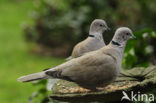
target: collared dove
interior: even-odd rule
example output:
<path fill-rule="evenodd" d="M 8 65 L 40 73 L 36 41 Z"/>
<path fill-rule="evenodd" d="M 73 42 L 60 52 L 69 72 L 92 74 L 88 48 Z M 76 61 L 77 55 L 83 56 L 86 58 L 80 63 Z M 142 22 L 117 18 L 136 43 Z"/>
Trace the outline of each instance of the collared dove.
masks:
<path fill-rule="evenodd" d="M 132 32 L 129 28 L 125 27 L 122 27 L 117 29 L 113 38 L 111 42 L 106 46 L 98 50 L 90 52 L 80 57 L 76 58 L 73 59 L 62 64 L 47 70 L 40 72 L 24 76 L 20 77 L 18 80 L 18 81 L 25 82 L 42 79 L 51 78 L 56 78 L 63 79 L 69 81 L 75 82 L 76 83 L 84 88 L 92 90 L 96 90 L 96 87 L 104 87 L 106 86 L 115 80 L 118 75 L 119 75 L 121 66 L 122 57 L 124 49 L 128 40 L 132 38 L 136 38 L 132 33 Z"/>
<path fill-rule="evenodd" d="M 73 49 L 72 54 L 71 56 L 66 59 L 66 60 L 70 60 L 70 59 L 82 56 L 82 55 L 91 51 L 94 51 L 99 49 L 105 46 L 105 44 L 102 33 L 107 30 L 109 30 L 109 28 L 104 20 L 100 19 L 95 19 L 91 24 L 88 37 L 84 40 L 76 45 L 75 46 Z"/>
<path fill-rule="evenodd" d="M 86 39 L 79 43 L 73 48 L 72 55 L 65 60 L 69 60 L 77 57 L 79 57 L 89 52 L 97 50 L 105 46 L 105 43 L 103 37 L 103 32 L 107 30 L 109 30 L 109 28 L 104 20 L 100 19 L 95 19 L 91 24 L 88 37 Z M 47 85 L 47 89 L 50 90 L 51 90 L 51 89 L 53 86 L 59 79 L 49 79 Z"/>

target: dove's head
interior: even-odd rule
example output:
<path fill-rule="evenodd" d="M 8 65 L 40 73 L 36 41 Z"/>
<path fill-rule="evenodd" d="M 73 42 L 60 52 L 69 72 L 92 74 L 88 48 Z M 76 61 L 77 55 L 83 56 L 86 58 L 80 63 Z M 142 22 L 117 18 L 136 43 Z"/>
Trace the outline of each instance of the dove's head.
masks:
<path fill-rule="evenodd" d="M 102 34 L 105 30 L 109 30 L 109 28 L 104 20 L 100 19 L 96 19 L 91 23 L 90 30 L 90 34 L 96 33 L 94 34 L 98 33 Z"/>
<path fill-rule="evenodd" d="M 113 38 L 113 42 L 114 41 L 118 43 L 122 43 L 120 44 L 125 43 L 130 39 L 136 39 L 136 37 L 134 36 L 132 31 L 130 31 L 132 30 L 127 27 L 121 27 L 117 29 Z"/>

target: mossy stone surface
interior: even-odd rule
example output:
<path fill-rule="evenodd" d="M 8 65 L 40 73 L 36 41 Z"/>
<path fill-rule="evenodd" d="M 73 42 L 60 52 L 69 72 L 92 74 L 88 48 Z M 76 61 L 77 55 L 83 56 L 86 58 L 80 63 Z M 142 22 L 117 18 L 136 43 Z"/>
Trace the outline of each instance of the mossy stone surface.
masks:
<path fill-rule="evenodd" d="M 61 80 L 56 83 L 55 84 L 52 89 L 52 93 L 50 96 L 52 99 L 61 101 L 74 102 L 76 101 L 81 102 L 92 102 L 96 101 L 101 102 L 114 102 L 121 101 L 122 95 L 123 97 L 122 91 L 124 91 L 128 94 L 130 94 L 131 91 L 144 93 L 149 92 L 153 89 L 156 88 L 156 66 L 151 66 L 153 67 L 143 68 L 139 68 L 141 67 L 130 69 L 131 70 L 121 71 L 121 72 L 120 76 L 111 84 L 104 88 L 98 88 L 101 90 L 97 92 L 92 92 L 88 90 L 84 89 L 83 89 L 76 84 L 72 82 L 64 81 L 66 80 Z"/>

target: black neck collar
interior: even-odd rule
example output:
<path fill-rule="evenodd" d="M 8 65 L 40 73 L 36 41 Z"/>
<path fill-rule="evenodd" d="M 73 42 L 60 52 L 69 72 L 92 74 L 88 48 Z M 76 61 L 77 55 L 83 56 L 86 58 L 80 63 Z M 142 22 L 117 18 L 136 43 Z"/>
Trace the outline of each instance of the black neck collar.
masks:
<path fill-rule="evenodd" d="M 93 35 L 87 35 L 90 37 L 96 37 Z"/>
<path fill-rule="evenodd" d="M 112 40 L 112 44 L 114 45 L 121 46 L 121 44 Z"/>

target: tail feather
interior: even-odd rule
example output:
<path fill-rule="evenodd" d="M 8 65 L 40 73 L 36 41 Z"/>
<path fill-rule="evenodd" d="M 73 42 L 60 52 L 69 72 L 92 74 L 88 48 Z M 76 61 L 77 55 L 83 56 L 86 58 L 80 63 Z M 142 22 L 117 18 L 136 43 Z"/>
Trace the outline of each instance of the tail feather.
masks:
<path fill-rule="evenodd" d="M 19 78 L 18 77 L 18 81 L 23 82 L 35 81 L 36 80 L 45 79 L 49 77 L 44 73 L 46 72 L 39 72 L 37 73 L 32 74 L 24 76 L 23 76 Z"/>

